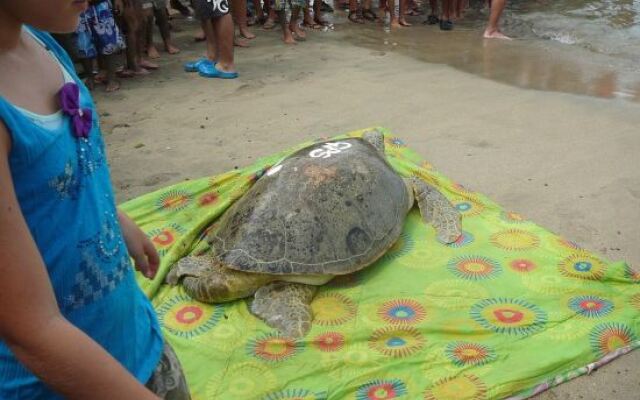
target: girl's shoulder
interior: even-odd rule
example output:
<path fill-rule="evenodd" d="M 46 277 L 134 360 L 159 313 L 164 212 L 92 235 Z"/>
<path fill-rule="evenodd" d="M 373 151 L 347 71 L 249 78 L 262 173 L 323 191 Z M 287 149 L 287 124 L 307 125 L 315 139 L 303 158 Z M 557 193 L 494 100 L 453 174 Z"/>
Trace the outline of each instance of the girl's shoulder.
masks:
<path fill-rule="evenodd" d="M 31 34 L 45 46 L 47 50 L 50 50 L 61 63 L 63 63 L 67 70 L 68 71 L 74 71 L 75 69 L 73 62 L 70 57 L 67 53 L 57 41 L 48 33 L 29 26 L 25 28 L 28 29 Z"/>

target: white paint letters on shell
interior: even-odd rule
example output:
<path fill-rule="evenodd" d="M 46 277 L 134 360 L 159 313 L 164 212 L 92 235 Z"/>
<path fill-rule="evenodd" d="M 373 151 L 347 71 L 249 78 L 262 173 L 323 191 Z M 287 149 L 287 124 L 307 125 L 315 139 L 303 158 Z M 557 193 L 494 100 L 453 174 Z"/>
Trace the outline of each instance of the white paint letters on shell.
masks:
<path fill-rule="evenodd" d="M 353 146 L 349 143 L 343 142 L 333 142 L 331 143 L 326 143 L 319 148 L 312 150 L 309 154 L 310 157 L 315 158 L 328 158 L 335 154 L 337 154 Z"/>

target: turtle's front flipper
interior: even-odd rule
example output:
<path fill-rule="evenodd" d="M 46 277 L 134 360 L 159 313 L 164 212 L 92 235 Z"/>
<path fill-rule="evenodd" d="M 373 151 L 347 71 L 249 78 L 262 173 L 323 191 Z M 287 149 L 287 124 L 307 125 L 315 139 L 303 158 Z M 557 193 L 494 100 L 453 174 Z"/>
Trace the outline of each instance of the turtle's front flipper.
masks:
<path fill-rule="evenodd" d="M 167 275 L 165 279 L 168 284 L 172 286 L 177 285 L 183 276 L 193 276 L 197 277 L 203 275 L 206 271 L 211 269 L 212 263 L 211 257 L 207 256 L 188 256 L 181 259 L 175 264 Z"/>
<path fill-rule="evenodd" d="M 185 292 L 191 297 L 202 302 L 211 303 L 217 303 L 230 301 L 241 298 L 247 297 L 254 293 L 257 289 L 273 280 L 271 276 L 263 274 L 256 274 L 233 270 L 223 267 L 212 256 L 189 256 L 178 261 L 167 276 L 166 282 L 174 286 L 181 280 Z"/>
<path fill-rule="evenodd" d="M 284 282 L 273 282 L 257 290 L 251 305 L 251 312 L 263 320 L 270 326 L 279 330 L 283 335 L 295 338 L 302 337 L 309 331 L 313 317 L 310 304 L 317 287 L 303 284 Z"/>
<path fill-rule="evenodd" d="M 380 154 L 384 157 L 385 153 L 384 134 L 377 130 L 372 130 L 364 133 L 362 137 L 365 141 L 369 143 L 377 149 Z"/>
<path fill-rule="evenodd" d="M 420 209 L 422 217 L 425 222 L 433 224 L 439 240 L 445 243 L 452 243 L 456 241 L 462 233 L 461 228 L 461 216 L 455 207 L 450 203 L 446 197 L 435 188 L 421 180 L 414 177 L 410 181 L 414 191 L 415 199 Z"/>

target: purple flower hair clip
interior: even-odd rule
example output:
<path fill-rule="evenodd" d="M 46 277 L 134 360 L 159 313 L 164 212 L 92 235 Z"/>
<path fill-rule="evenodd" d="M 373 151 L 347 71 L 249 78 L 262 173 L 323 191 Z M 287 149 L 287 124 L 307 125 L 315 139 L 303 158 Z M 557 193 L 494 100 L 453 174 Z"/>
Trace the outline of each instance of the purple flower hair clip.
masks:
<path fill-rule="evenodd" d="M 90 132 L 92 127 L 92 110 L 88 108 L 80 108 L 79 91 L 78 85 L 74 83 L 67 83 L 60 89 L 59 96 L 63 112 L 71 117 L 75 136 L 78 138 L 88 138 Z"/>

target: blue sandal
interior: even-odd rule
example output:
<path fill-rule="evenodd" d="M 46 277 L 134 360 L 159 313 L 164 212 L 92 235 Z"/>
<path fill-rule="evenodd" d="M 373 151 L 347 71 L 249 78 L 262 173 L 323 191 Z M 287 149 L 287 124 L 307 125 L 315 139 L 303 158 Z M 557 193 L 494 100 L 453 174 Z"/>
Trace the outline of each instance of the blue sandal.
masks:
<path fill-rule="evenodd" d="M 234 79 L 238 77 L 238 72 L 229 72 L 221 71 L 217 69 L 215 64 L 211 63 L 212 64 L 202 63 L 198 68 L 199 75 L 203 77 L 211 78 L 230 79 Z"/>
<path fill-rule="evenodd" d="M 184 70 L 187 72 L 198 72 L 201 65 L 206 64 L 210 64 L 214 65 L 217 63 L 203 57 L 195 61 L 188 62 L 184 64 Z"/>

